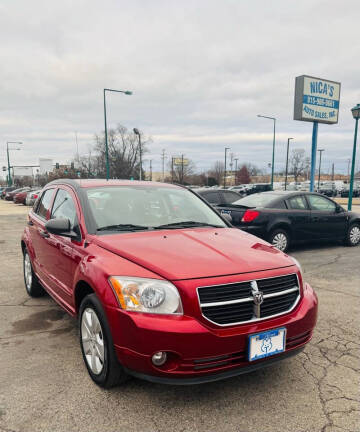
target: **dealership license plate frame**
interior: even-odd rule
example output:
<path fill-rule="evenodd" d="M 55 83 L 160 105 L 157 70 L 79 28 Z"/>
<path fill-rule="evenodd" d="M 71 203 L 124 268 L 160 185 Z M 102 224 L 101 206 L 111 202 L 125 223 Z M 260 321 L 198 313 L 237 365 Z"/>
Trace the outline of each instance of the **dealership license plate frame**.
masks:
<path fill-rule="evenodd" d="M 286 347 L 286 335 L 287 331 L 285 327 L 281 327 L 275 329 L 264 331 L 249 335 L 248 342 L 248 361 L 250 362 L 261 359 L 269 357 L 284 352 Z M 265 348 L 265 352 L 261 350 L 261 346 L 263 345 L 263 341 L 270 336 L 271 345 L 270 350 Z M 273 339 L 271 338 L 279 338 L 273 341 L 277 343 L 274 347 L 272 343 Z M 261 354 L 257 354 L 259 351 L 259 347 L 262 352 Z M 257 349 L 254 356 L 255 347 Z"/>

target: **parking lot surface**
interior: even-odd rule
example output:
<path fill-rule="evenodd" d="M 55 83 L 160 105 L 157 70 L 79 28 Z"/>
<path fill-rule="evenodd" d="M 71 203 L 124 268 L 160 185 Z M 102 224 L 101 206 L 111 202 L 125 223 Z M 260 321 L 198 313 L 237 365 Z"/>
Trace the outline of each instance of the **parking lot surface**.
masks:
<path fill-rule="evenodd" d="M 301 354 L 271 367 L 229 380 L 189 387 L 164 386 L 133 379 L 122 386 L 109 390 L 99 389 L 89 378 L 81 356 L 76 321 L 68 316 L 50 297 L 31 299 L 26 294 L 23 281 L 20 238 L 26 219 L 28 208 L 0 200 L 0 430 L 21 432 L 60 431 L 114 432 L 119 431 L 159 431 L 318 432 L 360 431 L 359 389 L 360 379 L 360 322 L 359 317 L 360 295 L 360 247 L 350 248 L 337 244 L 306 245 L 289 252 L 302 263 L 305 278 L 315 289 L 319 298 L 319 312 L 318 323 L 313 339 Z"/>

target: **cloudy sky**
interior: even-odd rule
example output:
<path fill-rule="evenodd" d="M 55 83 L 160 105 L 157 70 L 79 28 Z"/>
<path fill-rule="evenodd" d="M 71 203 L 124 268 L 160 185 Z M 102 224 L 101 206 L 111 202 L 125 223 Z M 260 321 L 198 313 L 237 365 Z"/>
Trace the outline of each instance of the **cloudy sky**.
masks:
<path fill-rule="evenodd" d="M 75 131 L 77 131 L 80 154 L 86 154 L 95 134 L 104 128 L 102 89 L 106 87 L 134 91 L 133 95 L 112 94 L 108 96 L 108 123 L 110 127 L 120 123 L 129 128 L 137 127 L 154 138 L 147 159 L 153 159 L 153 170 L 161 170 L 160 153 L 163 148 L 169 156 L 183 153 L 194 160 L 198 170 L 208 169 L 216 160 L 222 160 L 225 146 L 229 147 L 240 162 L 253 162 L 264 168 L 271 159 L 272 125 L 270 120 L 257 118 L 257 113 L 277 117 L 277 138 L 276 169 L 285 166 L 286 137 L 294 137 L 293 148 L 303 148 L 310 154 L 312 123 L 293 121 L 293 98 L 295 76 L 306 74 L 342 82 L 339 123 L 335 125 L 319 125 L 319 145 L 326 150 L 323 156 L 325 172 L 334 161 L 337 171 L 347 172 L 347 160 L 351 157 L 354 123 L 350 110 L 360 99 L 360 77 L 359 0 L 334 1 L 242 0 L 85 0 L 1 0 L 0 5 L 0 165 L 6 165 L 6 141 L 23 141 L 22 151 L 12 151 L 11 160 L 13 165 L 38 164 L 38 157 L 51 157 L 55 162 L 66 163 L 75 153 Z"/>

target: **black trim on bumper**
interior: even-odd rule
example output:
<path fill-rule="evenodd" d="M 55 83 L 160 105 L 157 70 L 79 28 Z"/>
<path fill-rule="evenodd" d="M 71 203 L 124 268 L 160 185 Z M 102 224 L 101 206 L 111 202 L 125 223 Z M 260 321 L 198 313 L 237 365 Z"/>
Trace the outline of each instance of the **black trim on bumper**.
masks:
<path fill-rule="evenodd" d="M 141 379 L 160 384 L 173 385 L 190 385 L 207 383 L 229 378 L 254 371 L 266 367 L 270 366 L 280 361 L 298 354 L 304 349 L 304 345 L 303 347 L 292 350 L 268 359 L 251 365 L 216 374 L 212 374 L 191 378 L 170 378 L 144 374 L 143 373 L 134 371 L 124 367 L 124 369 L 128 374 Z"/>

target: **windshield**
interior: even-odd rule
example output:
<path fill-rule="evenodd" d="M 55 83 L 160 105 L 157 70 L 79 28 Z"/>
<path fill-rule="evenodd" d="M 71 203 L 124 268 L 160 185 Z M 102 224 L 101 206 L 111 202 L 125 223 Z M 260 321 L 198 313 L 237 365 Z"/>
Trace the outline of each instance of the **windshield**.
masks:
<path fill-rule="evenodd" d="M 226 227 L 226 225 L 220 217 L 198 197 L 186 189 L 148 186 L 112 186 L 86 189 L 88 199 L 98 230 L 111 229 L 121 226 L 125 229 L 130 230 L 163 227 L 169 225 L 173 228 L 177 228 L 177 224 L 185 222 L 187 227 L 203 225 Z"/>
<path fill-rule="evenodd" d="M 265 193 L 257 193 L 240 199 L 234 202 L 232 205 L 239 205 L 247 207 L 265 207 L 271 202 L 279 196 L 275 194 Z"/>

